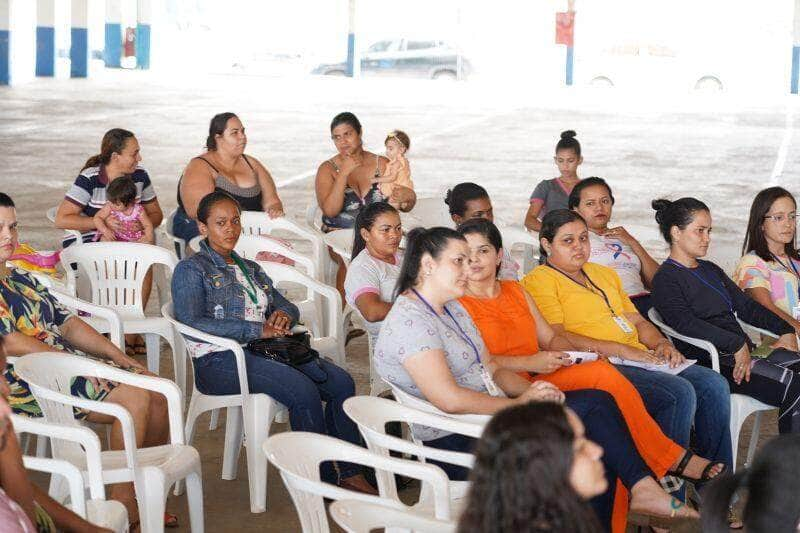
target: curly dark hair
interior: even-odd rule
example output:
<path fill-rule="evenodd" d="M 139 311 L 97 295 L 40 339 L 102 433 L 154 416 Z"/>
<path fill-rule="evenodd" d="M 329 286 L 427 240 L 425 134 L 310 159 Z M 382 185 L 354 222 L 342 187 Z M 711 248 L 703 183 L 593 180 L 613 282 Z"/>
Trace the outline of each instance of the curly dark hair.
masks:
<path fill-rule="evenodd" d="M 467 504 L 459 522 L 458 532 L 502 533 L 543 532 L 599 533 L 602 529 L 590 506 L 573 489 L 569 479 L 573 458 L 574 433 L 569 424 L 564 406 L 548 402 L 532 402 L 505 409 L 494 416 L 487 426 L 477 447 Z"/>

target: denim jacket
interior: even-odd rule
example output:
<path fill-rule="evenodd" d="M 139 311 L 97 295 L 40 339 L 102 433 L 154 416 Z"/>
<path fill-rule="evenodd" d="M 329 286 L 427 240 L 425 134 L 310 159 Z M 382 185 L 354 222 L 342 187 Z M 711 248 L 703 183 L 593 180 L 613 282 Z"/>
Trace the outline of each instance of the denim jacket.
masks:
<path fill-rule="evenodd" d="M 263 322 L 252 322 L 244 320 L 246 289 L 237 281 L 234 273 L 222 256 L 213 250 L 204 239 L 198 253 L 179 262 L 172 276 L 172 297 L 175 316 L 178 321 L 201 331 L 217 336 L 233 339 L 242 344 L 261 336 Z M 292 319 L 292 326 L 299 317 L 298 308 L 281 295 L 274 287 L 272 281 L 257 263 L 240 257 L 233 251 L 232 254 L 244 264 L 252 280 L 267 293 L 269 303 L 263 321 L 275 310 L 285 311 Z"/>

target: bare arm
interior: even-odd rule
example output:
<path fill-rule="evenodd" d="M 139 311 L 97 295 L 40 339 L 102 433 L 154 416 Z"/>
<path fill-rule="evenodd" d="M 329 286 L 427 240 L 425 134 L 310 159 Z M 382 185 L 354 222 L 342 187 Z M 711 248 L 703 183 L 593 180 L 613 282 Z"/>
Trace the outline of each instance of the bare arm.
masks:
<path fill-rule="evenodd" d="M 771 295 L 768 289 L 761 287 L 757 287 L 753 288 L 748 288 L 743 291 L 754 300 L 783 319 L 794 327 L 797 334 L 800 334 L 800 321 L 796 320 L 791 316 L 776 306 L 771 299 Z"/>
<path fill-rule="evenodd" d="M 111 533 L 111 530 L 94 525 L 85 520 L 75 513 L 60 504 L 49 496 L 47 492 L 42 489 L 37 485 L 31 484 L 33 491 L 35 500 L 53 520 L 59 530 L 68 533 L 98 533 L 107 532 Z"/>
<path fill-rule="evenodd" d="M 118 364 L 124 368 L 134 367 L 144 370 L 144 367 L 137 361 L 129 357 L 115 346 L 111 341 L 99 333 L 77 316 L 72 316 L 63 323 L 59 328 L 62 335 L 67 340 L 76 348 L 87 353 L 94 355 L 102 356 Z"/>
<path fill-rule="evenodd" d="M 104 220 L 110 215 L 111 210 L 107 202 L 94 216 L 93 219 L 97 231 L 107 239 L 114 240 L 114 233 Z"/>
<path fill-rule="evenodd" d="M 357 297 L 355 301 L 358 310 L 364 319 L 370 322 L 376 322 L 384 320 L 392 306 L 392 303 L 381 300 L 380 295 L 373 293 L 365 293 Z"/>
<path fill-rule="evenodd" d="M 198 159 L 194 159 L 187 165 L 180 183 L 179 192 L 184 209 L 191 220 L 196 220 L 197 210 L 201 199 L 215 190 L 214 177 L 210 167 L 204 162 Z"/>
<path fill-rule="evenodd" d="M 414 190 L 408 187 L 402 186 L 395 186 L 391 195 L 391 199 L 395 201 L 398 204 L 401 211 L 406 212 L 410 211 L 414 207 L 417 198 Z"/>
<path fill-rule="evenodd" d="M 275 183 L 271 175 L 265 166 L 260 161 L 250 156 L 249 159 L 254 165 L 257 171 L 259 185 L 262 192 L 262 209 L 272 218 L 279 217 L 284 215 L 284 209 L 281 201 L 279 197 Z"/>
<path fill-rule="evenodd" d="M 541 228 L 541 222 L 538 217 L 541 212 L 544 203 L 538 202 L 532 202 L 529 206 L 525 219 L 524 224 L 526 228 L 530 231 L 534 231 L 538 232 Z"/>
<path fill-rule="evenodd" d="M 634 312 L 630 313 L 625 313 L 625 317 L 633 324 L 637 331 L 640 342 L 649 348 L 654 349 L 660 344 L 668 341 L 655 326 L 638 313 Z"/>
<path fill-rule="evenodd" d="M 150 221 L 154 227 L 158 227 L 162 222 L 164 217 L 163 212 L 157 199 L 142 204 L 145 212 Z"/>
<path fill-rule="evenodd" d="M 149 244 L 155 244 L 154 226 L 146 212 L 143 210 L 139 218 L 139 221 L 142 226 L 144 233 L 139 242 Z"/>
<path fill-rule="evenodd" d="M 567 338 L 571 343 L 582 351 L 589 351 L 608 356 L 616 356 L 624 359 L 652 363 L 656 363 L 660 362 L 659 358 L 649 352 L 632 347 L 618 342 L 601 340 L 566 331 L 563 324 L 552 324 L 551 327 L 559 334 Z"/>
<path fill-rule="evenodd" d="M 343 167 L 339 173 L 335 172 L 332 165 L 327 161 L 319 166 L 316 177 L 315 184 L 316 197 L 319 205 L 324 215 L 328 217 L 333 217 L 337 215 L 341 212 L 344 201 L 344 191 L 347 185 L 347 178 L 349 174 L 355 167 L 349 169 L 346 174 Z"/>
<path fill-rule="evenodd" d="M 59 229 L 63 229 L 76 230 L 82 232 L 88 232 L 96 229 L 95 222 L 93 217 L 89 217 L 82 214 L 83 208 L 64 198 L 59 206 L 56 213 L 54 225 Z"/>

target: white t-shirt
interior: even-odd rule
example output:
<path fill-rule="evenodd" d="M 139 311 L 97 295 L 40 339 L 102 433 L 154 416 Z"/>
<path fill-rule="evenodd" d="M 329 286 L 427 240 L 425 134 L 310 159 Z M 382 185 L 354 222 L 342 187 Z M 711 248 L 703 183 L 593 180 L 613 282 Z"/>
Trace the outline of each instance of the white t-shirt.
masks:
<path fill-rule="evenodd" d="M 395 264 L 387 263 L 371 256 L 365 247 L 352 261 L 348 268 L 344 285 L 346 301 L 355 309 L 358 296 L 368 293 L 378 294 L 383 302 L 391 302 L 397 282 L 399 278 L 402 260 L 402 253 L 398 252 L 395 256 Z M 369 335 L 375 340 L 378 336 L 382 322 L 369 322 L 364 320 Z"/>
<path fill-rule="evenodd" d="M 590 261 L 613 269 L 618 275 L 622 281 L 623 289 L 629 297 L 650 293 L 643 284 L 641 273 L 641 262 L 630 246 L 616 238 L 597 235 L 590 231 L 589 233 L 591 249 Z"/>

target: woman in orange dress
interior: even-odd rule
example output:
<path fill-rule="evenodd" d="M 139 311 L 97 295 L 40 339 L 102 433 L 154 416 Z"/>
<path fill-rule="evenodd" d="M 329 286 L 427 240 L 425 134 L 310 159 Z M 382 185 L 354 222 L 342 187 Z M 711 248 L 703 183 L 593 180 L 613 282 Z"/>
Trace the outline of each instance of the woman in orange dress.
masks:
<path fill-rule="evenodd" d="M 518 282 L 508 280 L 500 281 L 496 280 L 496 271 L 501 259 L 501 237 L 496 227 L 486 220 L 476 219 L 462 224 L 458 229 L 467 239 L 470 250 L 470 268 L 466 295 L 459 300 L 475 322 L 490 353 L 497 364 L 516 371 L 531 381 L 548 381 L 563 391 L 583 389 L 600 389 L 613 396 L 628 426 L 638 451 L 649 467 L 658 478 L 677 470 L 686 478 L 698 478 L 708 465 L 708 461 L 692 454 L 668 438 L 648 413 L 640 396 L 632 384 L 610 364 L 602 360 L 576 364 L 562 350 L 575 350 L 567 339 L 557 334 L 542 317 L 532 299 Z M 624 531 L 627 511 L 627 489 L 635 495 L 638 486 L 626 487 L 618 480 L 612 523 L 614 531 Z M 717 464 L 711 467 L 710 473 L 717 476 L 723 469 L 723 465 Z M 688 463 L 681 465 L 687 457 Z"/>

